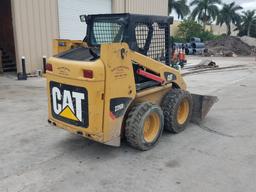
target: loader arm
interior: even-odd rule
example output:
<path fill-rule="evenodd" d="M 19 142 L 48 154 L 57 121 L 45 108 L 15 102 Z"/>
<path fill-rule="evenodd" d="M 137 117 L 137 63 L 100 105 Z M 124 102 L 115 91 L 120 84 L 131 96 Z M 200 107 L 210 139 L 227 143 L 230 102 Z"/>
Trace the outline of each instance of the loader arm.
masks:
<path fill-rule="evenodd" d="M 164 64 L 149 57 L 147 57 L 137 52 L 133 51 L 131 51 L 131 59 L 134 65 L 136 65 L 146 71 L 148 70 L 151 72 L 152 72 L 164 80 L 164 83 L 163 84 L 173 83 L 179 87 L 181 89 L 186 90 L 187 87 L 185 82 L 180 73 L 180 71 L 176 70 L 176 69 Z"/>

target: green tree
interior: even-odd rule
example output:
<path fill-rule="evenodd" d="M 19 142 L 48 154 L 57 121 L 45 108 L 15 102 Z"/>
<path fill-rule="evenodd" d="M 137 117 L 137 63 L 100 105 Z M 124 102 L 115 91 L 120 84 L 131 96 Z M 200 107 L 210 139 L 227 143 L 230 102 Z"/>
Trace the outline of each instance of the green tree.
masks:
<path fill-rule="evenodd" d="M 180 18 L 182 19 L 191 12 L 190 11 L 188 4 L 187 6 L 187 0 L 168 0 L 168 9 L 169 15 L 171 14 L 173 10 L 177 13 L 179 19 Z"/>
<path fill-rule="evenodd" d="M 256 10 L 247 10 L 249 11 L 244 11 L 242 16 L 242 20 L 241 27 L 246 31 L 247 35 L 248 36 L 252 36 L 251 31 L 252 33 L 252 28 L 253 26 L 256 27 Z"/>
<path fill-rule="evenodd" d="M 237 25 L 241 22 L 241 18 L 239 14 L 236 12 L 238 11 L 242 9 L 244 9 L 240 6 L 235 4 L 235 2 L 233 2 L 229 4 L 223 4 L 222 10 L 221 8 L 217 21 L 217 25 L 218 24 L 221 26 L 225 23 L 227 27 L 227 35 L 231 35 L 231 26 L 232 24 Z"/>
<path fill-rule="evenodd" d="M 203 28 L 205 29 L 206 24 L 211 23 L 209 22 L 215 21 L 219 12 L 218 6 L 216 5 L 221 4 L 221 0 L 193 0 L 190 4 L 191 6 L 195 6 L 195 7 L 191 14 L 192 19 L 197 19 L 197 20 L 202 22 L 203 24 Z"/>
<path fill-rule="evenodd" d="M 221 37 L 223 36 L 214 35 L 212 32 L 208 31 L 204 31 L 203 27 L 195 21 L 190 19 L 188 20 L 183 20 L 178 26 L 178 30 L 176 36 L 174 36 L 174 42 L 178 42 L 183 43 L 188 42 L 190 41 L 192 37 L 199 37 L 202 41 L 215 40 L 223 38 Z"/>
<path fill-rule="evenodd" d="M 178 37 L 185 39 L 188 43 L 192 37 L 200 37 L 198 36 L 202 33 L 203 29 L 202 26 L 193 20 L 185 20 L 181 22 L 178 26 L 178 34 L 177 32 Z"/>

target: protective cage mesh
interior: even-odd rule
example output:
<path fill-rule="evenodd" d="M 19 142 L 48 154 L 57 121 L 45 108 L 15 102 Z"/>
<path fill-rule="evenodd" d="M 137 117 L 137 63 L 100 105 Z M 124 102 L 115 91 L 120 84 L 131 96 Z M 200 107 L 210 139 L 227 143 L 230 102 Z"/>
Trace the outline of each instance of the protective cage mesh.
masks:
<path fill-rule="evenodd" d="M 120 25 L 116 23 L 106 22 L 101 21 L 99 22 L 94 22 L 93 26 L 94 40 L 95 41 L 94 44 L 110 43 L 115 42 L 120 42 L 122 38 L 122 33 L 120 33 L 121 25 Z"/>
<path fill-rule="evenodd" d="M 169 26 L 166 24 L 161 24 L 155 23 L 151 24 L 145 23 L 137 23 L 135 29 L 136 42 L 139 49 L 140 49 L 141 53 L 150 57 L 155 60 L 159 61 L 163 63 L 169 64 L 169 58 L 168 47 L 169 30 Z"/>

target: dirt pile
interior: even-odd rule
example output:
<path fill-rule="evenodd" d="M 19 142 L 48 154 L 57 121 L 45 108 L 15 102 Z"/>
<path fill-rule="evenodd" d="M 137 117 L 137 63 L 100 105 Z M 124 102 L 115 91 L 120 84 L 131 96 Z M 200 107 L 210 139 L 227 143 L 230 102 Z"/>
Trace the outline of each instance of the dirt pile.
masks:
<path fill-rule="evenodd" d="M 219 40 L 215 40 L 206 42 L 205 44 L 207 49 L 208 49 L 208 53 L 209 55 L 222 56 L 237 56 L 235 55 L 242 56 L 247 56 L 254 55 L 255 53 L 255 47 L 250 46 L 244 42 L 238 37 L 228 36 L 224 37 L 222 38 L 224 39 Z"/>
<path fill-rule="evenodd" d="M 240 37 L 240 38 L 242 41 L 250 46 L 252 46 L 256 47 L 256 38 L 251 37 L 247 36 L 242 36 L 244 37 Z"/>

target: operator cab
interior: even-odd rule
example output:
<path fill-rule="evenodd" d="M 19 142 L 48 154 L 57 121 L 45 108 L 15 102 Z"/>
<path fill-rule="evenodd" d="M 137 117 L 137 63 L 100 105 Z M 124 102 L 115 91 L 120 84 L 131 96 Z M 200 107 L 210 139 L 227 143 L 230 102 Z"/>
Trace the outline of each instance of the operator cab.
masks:
<path fill-rule="evenodd" d="M 173 22 L 173 17 L 140 15 L 125 13 L 123 14 L 115 14 L 83 15 L 80 16 L 81 22 L 86 22 L 87 26 L 87 34 L 83 41 L 87 43 L 87 47 L 78 47 L 65 52 L 58 55 L 59 58 L 83 61 L 92 61 L 98 59 L 100 56 L 100 50 L 101 44 L 110 43 L 119 43 L 123 42 L 127 43 L 130 49 L 153 59 L 161 62 L 169 66 L 170 62 L 171 45 L 170 40 L 170 26 Z M 139 64 L 134 62 L 133 66 L 136 85 L 138 91 L 150 87 L 158 85 L 159 83 L 148 79 L 139 75 L 136 73 L 139 68 Z"/>
<path fill-rule="evenodd" d="M 126 13 L 124 14 L 112 14 L 90 15 L 88 16 L 84 15 L 80 16 L 81 20 L 87 22 L 87 34 L 84 41 L 86 41 L 89 47 L 100 48 L 100 45 L 106 43 L 115 43 L 124 42 L 128 44 L 130 49 L 137 52 L 156 60 L 169 65 L 170 59 L 170 26 L 173 22 L 173 17 L 158 16 L 154 16 L 131 14 Z"/>

